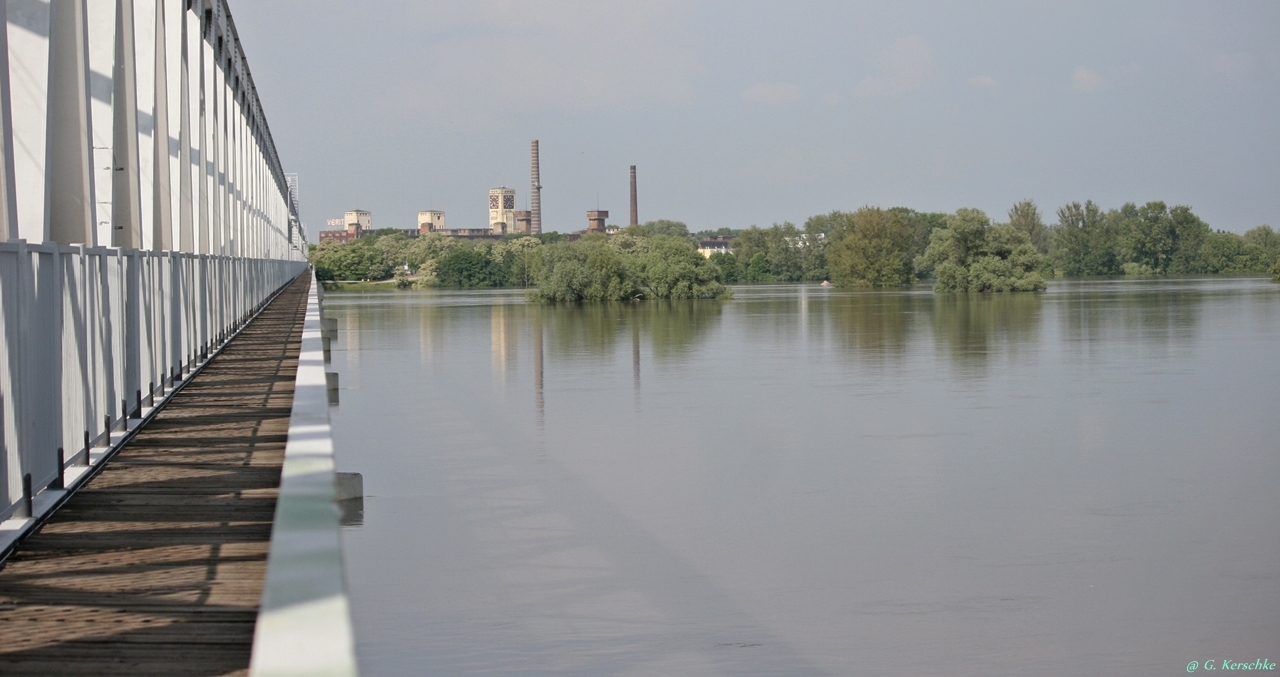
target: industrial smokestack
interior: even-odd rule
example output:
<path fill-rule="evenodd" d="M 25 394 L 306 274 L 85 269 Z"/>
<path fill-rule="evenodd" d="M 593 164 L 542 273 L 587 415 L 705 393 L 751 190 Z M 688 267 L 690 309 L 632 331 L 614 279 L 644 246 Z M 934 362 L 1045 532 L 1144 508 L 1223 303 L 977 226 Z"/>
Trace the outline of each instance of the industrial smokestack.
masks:
<path fill-rule="evenodd" d="M 638 225 L 638 209 L 637 194 L 636 171 L 636 166 L 631 164 L 630 169 L 630 225 Z"/>
<path fill-rule="evenodd" d="M 539 161 L 539 145 L 538 140 L 533 140 L 531 144 L 531 182 L 530 205 L 530 234 L 535 235 L 542 233 L 540 202 L 540 190 L 541 192 Z"/>

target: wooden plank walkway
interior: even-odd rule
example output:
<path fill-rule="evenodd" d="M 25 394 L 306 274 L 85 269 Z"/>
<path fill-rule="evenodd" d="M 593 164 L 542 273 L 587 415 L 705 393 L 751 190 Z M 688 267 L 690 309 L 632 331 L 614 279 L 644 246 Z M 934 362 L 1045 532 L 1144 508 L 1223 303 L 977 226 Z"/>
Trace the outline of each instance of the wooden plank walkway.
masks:
<path fill-rule="evenodd" d="M 39 531 L 24 542 L 0 571 L 0 675 L 247 675 L 254 626 L 261 593 L 292 400 L 309 280 L 303 275 L 281 294 Z"/>

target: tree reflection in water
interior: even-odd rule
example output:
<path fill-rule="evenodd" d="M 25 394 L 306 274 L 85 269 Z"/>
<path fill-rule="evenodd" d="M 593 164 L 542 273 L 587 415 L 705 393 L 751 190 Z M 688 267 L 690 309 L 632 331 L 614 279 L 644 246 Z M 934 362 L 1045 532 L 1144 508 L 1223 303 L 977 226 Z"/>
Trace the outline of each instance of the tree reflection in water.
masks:
<path fill-rule="evenodd" d="M 1229 281 L 1215 281 L 1222 289 L 1208 290 L 1197 280 L 1131 280 L 1130 279 L 1061 282 L 1054 297 L 1068 348 L 1075 358 L 1095 361 L 1133 356 L 1136 351 L 1151 357 L 1170 356 L 1189 349 L 1201 325 L 1200 317 L 1204 303 L 1214 295 L 1229 292 Z"/>
<path fill-rule="evenodd" d="M 919 293 L 896 291 L 862 291 L 849 294 L 833 295 L 827 305 L 827 317 L 833 338 L 841 350 L 843 356 L 854 359 L 860 365 L 881 368 L 898 366 L 904 362 L 909 351 L 908 346 L 912 334 L 917 332 L 932 310 L 932 292 Z"/>
<path fill-rule="evenodd" d="M 1034 350 L 1040 335 L 1045 294 L 1037 293 L 941 293 L 934 295 L 932 314 L 935 346 L 961 375 L 984 376 L 993 359 L 1000 358 L 1015 360 L 1023 353 Z"/>
<path fill-rule="evenodd" d="M 530 305 L 528 311 L 540 318 L 549 350 L 558 357 L 573 359 L 590 358 L 612 362 L 622 341 L 634 344 L 637 328 L 640 341 L 648 345 L 656 360 L 679 360 L 688 356 L 709 331 L 719 323 L 726 302 L 711 300 L 660 300 L 635 303 L 586 303 L 578 305 Z M 634 361 L 635 346 L 631 345 L 633 357 Z"/>

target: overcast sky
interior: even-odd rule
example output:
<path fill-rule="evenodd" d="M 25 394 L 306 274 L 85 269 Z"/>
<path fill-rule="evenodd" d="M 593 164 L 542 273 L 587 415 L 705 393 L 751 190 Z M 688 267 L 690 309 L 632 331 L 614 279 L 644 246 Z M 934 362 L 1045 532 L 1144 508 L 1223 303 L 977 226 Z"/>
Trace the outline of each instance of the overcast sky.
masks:
<path fill-rule="evenodd" d="M 628 165 L 638 165 L 640 218 L 684 220 L 692 230 L 772 224 L 872 204 L 941 212 L 976 206 L 1001 221 L 1012 202 L 1031 197 L 1053 222 L 1062 203 L 1091 199 L 1107 208 L 1151 200 L 1190 205 L 1215 228 L 1241 232 L 1262 223 L 1280 224 L 1280 2 L 750 2 L 419 0 L 232 0 L 231 7 L 284 166 L 301 176 L 303 217 L 313 235 L 348 208 L 371 209 L 376 227 L 411 228 L 420 209 L 444 210 L 450 227 L 487 226 L 487 190 L 502 184 L 516 188 L 520 208 L 528 208 L 530 139 L 541 140 L 544 230 L 585 229 L 587 209 L 610 209 L 612 224 L 628 221 Z"/>

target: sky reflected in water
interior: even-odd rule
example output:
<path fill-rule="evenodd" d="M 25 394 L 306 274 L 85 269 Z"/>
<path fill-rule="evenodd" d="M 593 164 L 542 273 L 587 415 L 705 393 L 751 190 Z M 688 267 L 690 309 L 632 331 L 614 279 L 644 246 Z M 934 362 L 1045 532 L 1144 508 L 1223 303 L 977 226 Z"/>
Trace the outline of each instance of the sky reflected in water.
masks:
<path fill-rule="evenodd" d="M 331 368 L 341 374 L 341 404 L 332 410 L 341 469 L 365 474 L 364 524 L 345 529 L 347 568 L 363 675 L 805 675 L 1176 674 L 1191 661 L 1280 657 L 1280 286 L 1257 278 L 1056 282 L 1044 295 L 935 295 L 926 288 L 874 293 L 799 286 L 739 287 L 735 300 L 554 307 L 526 304 L 520 292 L 328 293 L 324 309 L 340 325 Z"/>

